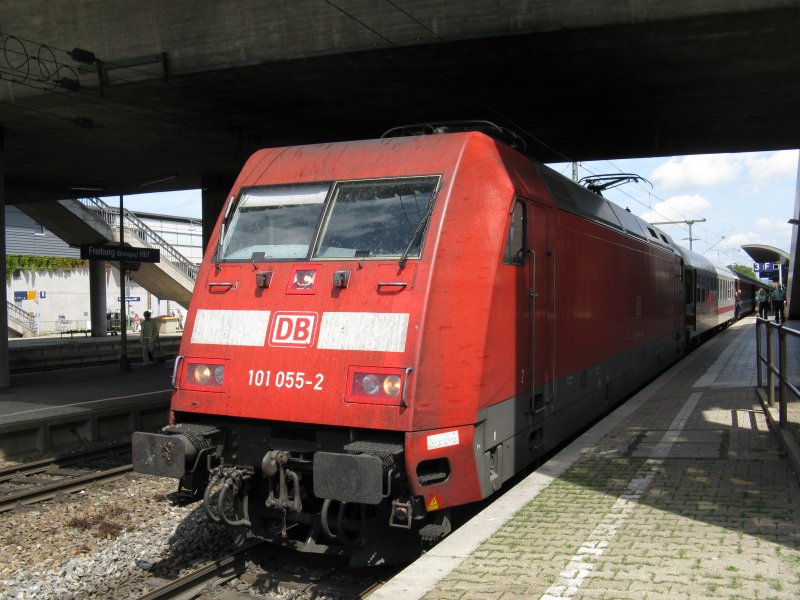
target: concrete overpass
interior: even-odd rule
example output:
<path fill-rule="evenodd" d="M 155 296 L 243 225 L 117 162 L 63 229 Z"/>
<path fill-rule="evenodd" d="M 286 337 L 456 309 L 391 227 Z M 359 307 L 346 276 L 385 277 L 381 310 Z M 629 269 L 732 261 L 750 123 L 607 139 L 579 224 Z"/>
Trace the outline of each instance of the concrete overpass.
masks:
<path fill-rule="evenodd" d="M 147 189 L 187 189 L 234 176 L 245 158 L 258 147 L 375 137 L 391 127 L 420 121 L 485 118 L 529 132 L 529 150 L 540 159 L 588 159 L 794 148 L 800 139 L 800 115 L 796 109 L 800 91 L 800 3 L 796 0 L 672 0 L 668 1 L 526 0 L 299 0 L 287 3 L 241 0 L 235 3 L 199 3 L 187 0 L 157 1 L 144 5 L 82 0 L 62 4 L 38 0 L 6 0 L 0 7 L 0 103 L 0 121 L 4 130 L 7 202 L 14 203 L 73 195 L 77 186 L 103 187 L 115 194 L 123 183 L 128 194 L 143 191 L 135 184 L 168 172 L 177 176 Z M 94 53 L 94 62 L 70 51 L 77 47 Z"/>
<path fill-rule="evenodd" d="M 524 131 L 530 153 L 543 160 L 572 160 L 795 148 L 800 146 L 800 35 L 799 0 L 650 0 L 554 0 L 486 2 L 479 0 L 303 0 L 281 3 L 241 0 L 235 3 L 198 3 L 187 0 L 155 1 L 144 5 L 82 0 L 59 4 L 40 0 L 7 0 L 0 5 L 0 119 L 4 142 L 0 165 L 0 199 L 9 203 L 50 201 L 87 194 L 147 191 L 203 187 L 206 223 L 215 215 L 244 159 L 258 147 L 374 137 L 397 125 L 423 121 L 483 118 Z"/>

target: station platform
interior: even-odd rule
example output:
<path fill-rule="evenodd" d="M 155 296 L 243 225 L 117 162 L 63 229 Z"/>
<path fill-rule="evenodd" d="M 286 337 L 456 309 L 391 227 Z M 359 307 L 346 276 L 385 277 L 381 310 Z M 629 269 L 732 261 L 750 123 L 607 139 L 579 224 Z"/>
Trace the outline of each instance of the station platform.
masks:
<path fill-rule="evenodd" d="M 369 600 L 446 599 L 450 600 L 602 598 L 800 598 L 800 483 L 756 393 L 756 319 L 749 316 L 725 330 L 662 375 L 373 594 Z M 788 355 L 800 366 L 800 346 Z"/>
<path fill-rule="evenodd" d="M 101 366 L 63 369 L 15 374 L 10 375 L 10 389 L 0 390 L 0 460 L 65 451 L 84 446 L 100 444 L 126 438 L 133 431 L 155 431 L 167 423 L 174 358 L 158 363 L 145 365 L 140 362 L 131 362 L 131 371 L 123 373 L 119 366 L 119 353 L 112 364 Z"/>
<path fill-rule="evenodd" d="M 10 373 L 38 372 L 46 370 L 76 367 L 94 366 L 102 364 L 119 364 L 122 346 L 122 337 L 118 335 L 99 337 L 91 337 L 81 334 L 70 333 L 31 338 L 16 338 L 8 340 L 9 366 Z M 174 357 L 178 352 L 182 333 L 160 335 L 159 341 L 164 357 Z M 141 361 L 142 352 L 139 333 L 130 332 L 126 337 L 126 346 L 127 354 L 131 362 Z"/>

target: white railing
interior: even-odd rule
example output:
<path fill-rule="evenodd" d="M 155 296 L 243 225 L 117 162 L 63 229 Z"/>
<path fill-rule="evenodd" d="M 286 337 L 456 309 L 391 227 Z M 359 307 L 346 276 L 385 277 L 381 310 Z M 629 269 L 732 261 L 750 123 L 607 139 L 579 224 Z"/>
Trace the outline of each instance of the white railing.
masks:
<path fill-rule="evenodd" d="M 14 304 L 7 301 L 7 310 L 9 317 L 10 317 L 26 326 L 32 331 L 36 331 L 36 324 L 34 319 L 34 315 L 23 310 Z"/>
<path fill-rule="evenodd" d="M 144 222 L 125 208 L 125 232 L 130 232 L 151 248 L 156 248 L 160 250 L 161 258 L 183 273 L 192 281 L 196 280 L 199 269 L 195 264 L 181 254 L 160 236 L 147 226 Z M 112 228 L 119 228 L 119 208 L 110 206 L 98 198 L 78 198 L 77 201 L 97 216 Z"/>

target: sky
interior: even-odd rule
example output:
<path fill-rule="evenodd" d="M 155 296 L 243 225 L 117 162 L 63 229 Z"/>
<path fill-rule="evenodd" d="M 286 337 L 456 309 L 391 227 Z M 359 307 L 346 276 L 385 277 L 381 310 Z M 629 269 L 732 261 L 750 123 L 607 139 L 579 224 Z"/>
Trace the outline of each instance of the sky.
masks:
<path fill-rule="evenodd" d="M 787 221 L 793 217 L 798 169 L 798 150 L 669 157 L 586 162 L 579 165 L 579 176 L 620 173 L 635 173 L 650 182 L 630 183 L 604 193 L 605 197 L 650 222 L 695 220 L 692 229 L 692 249 L 720 265 L 739 264 L 752 267 L 752 259 L 739 248 L 744 244 L 764 244 L 790 252 L 792 227 Z M 133 195 L 124 197 L 125 206 L 128 210 L 201 218 L 201 194 L 199 189 L 179 192 Z M 680 245 L 689 247 L 688 225 L 658 225 Z M 571 162 L 549 165 L 569 178 L 573 175 Z M 115 206 L 119 198 L 111 197 L 107 201 Z"/>
<path fill-rule="evenodd" d="M 692 249 L 719 265 L 739 264 L 752 267 L 753 261 L 740 247 L 747 244 L 764 244 L 790 252 L 792 227 L 787 221 L 794 216 L 798 163 L 798 150 L 686 156 L 587 162 L 580 165 L 579 176 L 610 173 L 636 173 L 651 183 L 629 183 L 603 193 L 609 200 L 630 210 L 648 222 L 696 220 L 692 227 Z M 689 229 L 687 224 L 658 226 L 670 235 L 676 243 L 689 248 Z M 572 177 L 571 163 L 549 165 L 567 176 Z"/>

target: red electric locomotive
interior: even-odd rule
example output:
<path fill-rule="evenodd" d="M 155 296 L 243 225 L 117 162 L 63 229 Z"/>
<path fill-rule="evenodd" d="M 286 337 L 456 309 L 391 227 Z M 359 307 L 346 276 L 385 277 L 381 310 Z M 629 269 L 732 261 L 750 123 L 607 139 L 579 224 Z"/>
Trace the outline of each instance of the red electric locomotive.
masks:
<path fill-rule="evenodd" d="M 671 239 L 642 220 L 482 132 L 457 132 L 261 150 L 249 159 L 234 186 L 213 234 L 195 288 L 175 369 L 170 421 L 161 433 L 133 436 L 136 471 L 180 478 L 179 492 L 203 500 L 209 518 L 226 523 L 238 537 L 272 538 L 303 546 L 346 546 L 375 563 L 398 546 L 384 541 L 410 535 L 431 542 L 449 533 L 449 508 L 487 498 L 524 467 L 611 407 L 684 354 L 685 335 L 682 257 Z"/>

